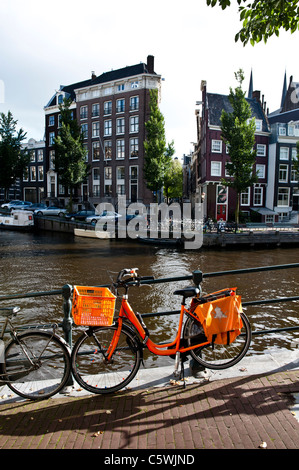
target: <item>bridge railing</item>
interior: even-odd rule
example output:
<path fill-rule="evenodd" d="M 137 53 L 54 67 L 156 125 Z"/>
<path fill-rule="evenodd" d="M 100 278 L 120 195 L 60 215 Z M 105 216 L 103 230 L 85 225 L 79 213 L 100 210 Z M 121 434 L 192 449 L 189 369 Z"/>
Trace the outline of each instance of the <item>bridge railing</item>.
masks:
<path fill-rule="evenodd" d="M 72 331 L 73 323 L 71 311 L 72 311 L 72 300 L 73 286 L 67 284 L 60 289 L 49 291 L 4 295 L 0 296 L 0 301 L 17 300 L 24 298 L 30 298 L 48 296 L 62 295 L 63 319 L 59 325 L 63 330 L 65 339 L 71 347 L 72 345 Z M 265 271 L 280 270 L 299 268 L 299 263 L 293 263 L 291 264 L 279 265 L 250 268 L 204 273 L 198 270 L 193 271 L 191 275 L 164 278 L 160 278 L 148 281 L 143 281 L 142 284 L 153 284 L 174 282 L 192 280 L 195 285 L 199 285 L 204 278 L 209 278 L 235 274 L 239 275 Z M 244 307 L 253 305 L 272 304 L 291 301 L 299 301 L 299 294 L 298 296 L 282 297 L 277 298 L 248 301 L 241 301 Z M 298 330 L 299 325 L 290 327 L 270 329 L 264 329 L 252 332 L 253 335 L 258 335 L 285 331 Z M 173 311 L 154 312 L 142 314 L 142 317 L 148 317 L 179 314 L 180 310 L 171 310 Z M 109 287 L 111 284 L 105 284 L 100 287 Z M 36 325 L 37 327 L 41 327 L 41 325 Z M 44 327 L 48 325 L 42 325 Z"/>

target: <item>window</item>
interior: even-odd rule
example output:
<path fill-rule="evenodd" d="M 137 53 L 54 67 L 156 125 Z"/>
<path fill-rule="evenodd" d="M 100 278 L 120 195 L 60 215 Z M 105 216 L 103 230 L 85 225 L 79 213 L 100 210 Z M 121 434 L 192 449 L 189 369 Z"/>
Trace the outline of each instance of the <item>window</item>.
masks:
<path fill-rule="evenodd" d="M 288 135 L 290 136 L 294 136 L 295 134 L 295 126 L 292 124 L 293 125 L 289 124 L 288 127 Z"/>
<path fill-rule="evenodd" d="M 112 168 L 110 167 L 105 167 L 104 175 L 105 183 L 104 189 L 105 195 L 109 197 L 112 196 Z"/>
<path fill-rule="evenodd" d="M 134 81 L 132 82 L 131 83 L 131 88 L 134 89 L 139 87 L 139 82 L 138 81 Z"/>
<path fill-rule="evenodd" d="M 55 151 L 53 150 L 52 149 L 49 153 L 49 165 L 50 169 L 54 169 L 55 167 L 55 163 L 54 165 L 55 159 Z"/>
<path fill-rule="evenodd" d="M 123 99 L 118 99 L 116 103 L 116 111 L 119 112 L 124 112 L 125 110 L 125 100 Z"/>
<path fill-rule="evenodd" d="M 92 117 L 99 117 L 99 103 L 96 103 L 92 105 Z"/>
<path fill-rule="evenodd" d="M 50 132 L 49 137 L 49 145 L 54 145 L 55 133 L 56 132 Z"/>
<path fill-rule="evenodd" d="M 287 147 L 280 147 L 280 160 L 289 160 L 289 148 Z"/>
<path fill-rule="evenodd" d="M 38 181 L 43 181 L 44 179 L 44 170 L 43 166 L 38 166 Z"/>
<path fill-rule="evenodd" d="M 256 146 L 257 152 L 257 156 L 266 156 L 266 145 L 262 144 L 257 144 L 257 148 Z"/>
<path fill-rule="evenodd" d="M 256 173 L 258 178 L 261 179 L 265 178 L 265 165 L 261 164 L 256 164 Z"/>
<path fill-rule="evenodd" d="M 255 186 L 254 189 L 254 198 L 253 202 L 254 206 L 261 206 L 263 202 L 263 189 L 264 188 Z"/>
<path fill-rule="evenodd" d="M 293 164 L 291 167 L 291 182 L 297 182 L 297 173 L 295 168 Z"/>
<path fill-rule="evenodd" d="M 43 160 L 43 151 L 42 149 L 38 149 L 37 152 L 37 156 L 38 162 L 42 162 Z"/>
<path fill-rule="evenodd" d="M 138 196 L 138 166 L 131 166 L 129 169 L 130 189 L 130 195 L 129 195 L 131 202 L 137 202 Z"/>
<path fill-rule="evenodd" d="M 125 167 L 121 166 L 122 167 L 117 167 L 116 170 L 117 180 L 124 180 L 125 178 Z"/>
<path fill-rule="evenodd" d="M 255 121 L 256 127 L 256 131 L 262 131 L 262 120 L 260 120 L 256 119 Z"/>
<path fill-rule="evenodd" d="M 112 134 L 112 120 L 108 120 L 104 121 L 104 136 L 111 136 Z"/>
<path fill-rule="evenodd" d="M 281 136 L 285 136 L 286 134 L 286 128 L 281 126 L 279 128 L 279 135 Z"/>
<path fill-rule="evenodd" d="M 92 123 L 92 137 L 99 137 L 100 125 L 98 121 Z"/>
<path fill-rule="evenodd" d="M 32 150 L 30 153 L 30 162 L 35 162 L 35 157 L 36 159 L 35 154 L 35 150 Z"/>
<path fill-rule="evenodd" d="M 118 118 L 116 121 L 116 133 L 119 134 L 124 134 L 125 130 L 125 119 L 123 118 Z"/>
<path fill-rule="evenodd" d="M 58 104 L 62 104 L 63 102 L 63 95 L 59 95 L 58 98 Z"/>
<path fill-rule="evenodd" d="M 130 131 L 131 133 L 138 132 L 139 130 L 139 117 L 137 116 L 132 116 L 130 119 Z"/>
<path fill-rule="evenodd" d="M 32 181 L 36 181 L 36 169 L 33 165 L 33 167 L 30 167 L 30 180 Z"/>
<path fill-rule="evenodd" d="M 99 168 L 93 168 L 92 173 L 93 180 L 92 185 L 93 183 L 93 196 L 95 197 L 99 197 L 100 195 L 100 177 Z"/>
<path fill-rule="evenodd" d="M 222 141 L 220 140 L 212 140 L 212 150 L 210 150 L 214 153 L 222 153 Z"/>
<path fill-rule="evenodd" d="M 135 96 L 130 98 L 130 108 L 131 112 L 133 110 L 138 110 L 139 108 L 139 96 Z"/>
<path fill-rule="evenodd" d="M 125 87 L 125 85 L 123 84 L 121 84 L 117 86 L 117 91 L 124 91 Z"/>
<path fill-rule="evenodd" d="M 116 170 L 116 193 L 119 195 L 124 195 L 125 193 L 125 186 L 124 182 L 125 178 L 125 168 L 123 167 L 117 167 Z"/>
<path fill-rule="evenodd" d="M 104 115 L 108 115 L 112 113 L 112 102 L 110 101 L 108 101 L 104 103 Z"/>
<path fill-rule="evenodd" d="M 116 158 L 119 159 L 124 159 L 125 157 L 125 143 L 124 139 L 119 139 L 121 140 L 117 140 L 116 145 Z"/>
<path fill-rule="evenodd" d="M 93 142 L 92 145 L 92 160 L 99 160 L 100 158 L 100 146 L 99 142 Z"/>
<path fill-rule="evenodd" d="M 246 188 L 248 189 L 246 191 L 241 193 L 240 196 L 240 205 L 243 206 L 249 206 L 250 204 L 250 188 Z"/>
<path fill-rule="evenodd" d="M 88 115 L 87 112 L 88 114 L 88 110 L 87 106 L 81 106 L 80 109 L 80 118 L 81 120 L 86 119 L 87 119 Z"/>
<path fill-rule="evenodd" d="M 112 142 L 110 140 L 106 140 L 105 142 L 104 140 L 104 159 L 106 160 L 110 160 L 112 157 Z"/>
<path fill-rule="evenodd" d="M 81 131 L 83 135 L 83 138 L 86 139 L 88 138 L 88 124 L 86 123 L 87 124 L 82 124 L 81 127 Z"/>
<path fill-rule="evenodd" d="M 280 206 L 289 206 L 289 196 L 290 188 L 278 188 L 278 196 L 277 205 Z"/>
<path fill-rule="evenodd" d="M 138 156 L 139 143 L 138 138 L 133 138 L 131 139 L 130 140 L 130 158 L 137 158 Z"/>
<path fill-rule="evenodd" d="M 49 116 L 49 126 L 54 126 L 55 122 L 55 118 L 54 115 L 50 115 L 52 116 Z"/>
<path fill-rule="evenodd" d="M 213 161 L 211 163 L 211 176 L 221 176 L 221 162 Z"/>
<path fill-rule="evenodd" d="M 279 167 L 279 182 L 287 182 L 288 180 L 288 165 L 286 164 L 280 164 Z"/>

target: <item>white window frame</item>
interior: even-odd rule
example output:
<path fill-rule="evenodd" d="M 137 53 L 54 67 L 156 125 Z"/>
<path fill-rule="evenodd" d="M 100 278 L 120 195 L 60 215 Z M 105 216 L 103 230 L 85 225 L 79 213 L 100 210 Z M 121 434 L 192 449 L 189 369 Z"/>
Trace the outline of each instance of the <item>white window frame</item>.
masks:
<path fill-rule="evenodd" d="M 288 178 L 289 166 L 288 164 L 280 164 L 279 167 L 279 173 L 278 177 L 279 177 L 278 181 L 284 183 L 288 182 Z M 284 177 L 280 177 L 283 175 L 284 175 Z"/>
<path fill-rule="evenodd" d="M 241 192 L 240 197 L 240 206 L 250 206 L 250 188 L 247 188 L 247 190 L 243 192 Z"/>
<path fill-rule="evenodd" d="M 257 149 L 257 156 L 263 157 L 266 156 L 266 145 L 264 144 L 257 144 L 256 151 Z"/>
<path fill-rule="evenodd" d="M 218 161 L 211 161 L 211 176 L 215 176 L 220 177 L 222 173 L 222 162 Z M 218 170 L 217 168 L 218 166 Z"/>
<path fill-rule="evenodd" d="M 288 187 L 278 187 L 277 198 L 277 206 L 280 207 L 287 207 L 289 206 L 290 194 L 290 188 Z M 284 196 L 280 198 L 280 195 L 284 195 Z M 284 202 L 287 202 L 287 204 L 284 204 Z"/>
<path fill-rule="evenodd" d="M 289 159 L 289 147 L 280 147 L 279 152 L 279 159 L 284 161 L 288 161 Z"/>
<path fill-rule="evenodd" d="M 254 186 L 253 201 L 253 205 L 256 206 L 262 206 L 263 204 L 263 187 L 258 186 Z"/>
<path fill-rule="evenodd" d="M 211 152 L 214 153 L 222 153 L 222 140 L 220 140 L 212 139 L 211 146 Z"/>
<path fill-rule="evenodd" d="M 109 120 L 105 120 L 104 123 L 104 136 L 111 136 L 112 134 L 112 121 L 110 118 Z"/>
<path fill-rule="evenodd" d="M 256 164 L 256 172 L 258 179 L 264 179 L 265 177 L 265 168 L 266 168 L 264 164 Z"/>

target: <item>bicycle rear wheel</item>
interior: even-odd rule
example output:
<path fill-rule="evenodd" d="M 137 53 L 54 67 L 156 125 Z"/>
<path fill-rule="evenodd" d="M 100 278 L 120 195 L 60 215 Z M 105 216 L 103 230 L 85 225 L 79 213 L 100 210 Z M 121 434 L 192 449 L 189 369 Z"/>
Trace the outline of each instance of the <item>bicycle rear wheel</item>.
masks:
<path fill-rule="evenodd" d="M 83 388 L 93 393 L 100 394 L 111 393 L 119 390 L 129 384 L 136 374 L 140 366 L 141 356 L 140 347 L 135 335 L 126 329 L 122 328 L 116 349 L 111 360 L 107 362 L 105 355 L 115 332 L 118 326 L 114 325 L 109 327 L 99 327 L 91 328 L 79 337 L 73 348 L 72 355 L 72 369 L 74 377 Z"/>
<path fill-rule="evenodd" d="M 65 385 L 69 377 L 71 368 L 70 357 L 70 353 L 67 344 L 60 338 L 48 332 L 43 331 L 25 332 L 9 342 L 5 350 L 5 361 L 2 368 L 3 378 L 11 390 L 20 396 L 26 398 L 33 400 L 39 400 L 48 398 L 59 392 Z"/>
<path fill-rule="evenodd" d="M 191 356 L 199 363 L 205 367 L 211 369 L 219 370 L 231 367 L 240 361 L 244 357 L 248 350 L 251 342 L 251 329 L 249 321 L 245 314 L 242 311 L 241 315 L 243 326 L 241 333 L 231 344 L 227 345 L 213 344 L 209 343 L 208 345 L 200 347 L 190 351 Z M 188 318 L 184 327 L 183 336 L 187 341 L 188 346 L 201 343 L 207 341 L 201 323 L 192 318 Z"/>

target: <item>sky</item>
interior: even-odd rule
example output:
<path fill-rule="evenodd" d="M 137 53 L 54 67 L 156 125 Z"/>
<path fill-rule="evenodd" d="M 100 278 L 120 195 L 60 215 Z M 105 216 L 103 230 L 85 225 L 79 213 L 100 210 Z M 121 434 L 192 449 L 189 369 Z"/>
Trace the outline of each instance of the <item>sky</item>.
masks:
<path fill-rule="evenodd" d="M 44 138 L 44 107 L 59 87 L 89 79 L 93 70 L 97 76 L 105 72 L 147 61 L 148 54 L 155 56 L 155 72 L 163 77 L 160 109 L 164 116 L 167 142 L 174 141 L 175 155 L 179 158 L 190 153 L 196 140 L 195 110 L 200 109 L 196 102 L 201 101 L 201 81 L 206 80 L 208 92 L 226 94 L 237 85 L 234 73 L 242 68 L 245 74 L 243 88 L 247 94 L 251 70 L 253 75 L 253 89 L 261 92 L 270 112 L 279 109 L 284 76 L 286 72 L 288 84 L 291 75 L 295 81 L 299 81 L 299 72 L 296 60 L 299 42 L 299 32 L 292 34 L 281 30 L 279 37 L 271 37 L 267 43 L 243 46 L 240 42 L 235 43 L 234 37 L 241 27 L 236 4 L 223 11 L 218 7 L 206 7 L 206 0 L 152 0 L 148 2 L 115 0 L 111 2 L 96 0 L 53 0 L 46 2 L 39 0 L 0 0 L 0 112 L 7 113 L 9 109 L 29 138 L 40 140 Z"/>

